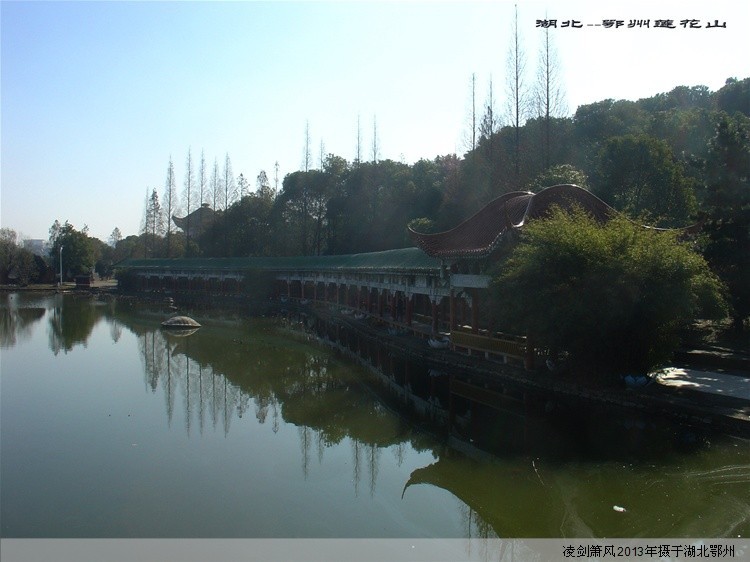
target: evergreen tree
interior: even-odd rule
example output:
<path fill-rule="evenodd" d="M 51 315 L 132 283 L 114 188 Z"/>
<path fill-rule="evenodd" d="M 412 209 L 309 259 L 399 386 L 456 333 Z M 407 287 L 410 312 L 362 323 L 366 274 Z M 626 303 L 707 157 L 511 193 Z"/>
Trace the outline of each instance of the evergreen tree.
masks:
<path fill-rule="evenodd" d="M 711 139 L 708 158 L 706 163 L 705 232 L 709 235 L 705 256 L 727 285 L 730 292 L 734 325 L 738 331 L 744 327 L 744 320 L 750 316 L 750 148 L 749 121 L 739 116 L 733 118 L 723 114 L 718 123 L 715 136 Z"/>

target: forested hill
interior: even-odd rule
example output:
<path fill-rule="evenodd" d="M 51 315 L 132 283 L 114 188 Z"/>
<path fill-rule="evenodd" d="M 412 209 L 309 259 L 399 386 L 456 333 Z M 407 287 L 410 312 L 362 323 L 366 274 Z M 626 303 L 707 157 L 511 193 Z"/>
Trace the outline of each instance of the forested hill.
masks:
<path fill-rule="evenodd" d="M 410 245 L 405 228 L 410 222 L 426 232 L 451 228 L 500 194 L 514 190 L 536 189 L 564 181 L 583 185 L 616 208 L 663 226 L 685 225 L 694 220 L 708 196 L 706 188 L 718 149 L 711 150 L 720 122 L 731 129 L 731 142 L 742 144 L 746 154 L 750 124 L 750 79 L 729 79 L 724 87 L 714 92 L 703 86 L 676 86 L 672 91 L 636 101 L 607 100 L 579 107 L 572 117 L 530 117 L 517 133 L 513 127 L 486 127 L 493 115 L 479 116 L 474 148 L 461 157 L 448 155 L 409 164 L 392 161 L 349 162 L 335 155 L 327 155 L 320 169 L 288 174 L 278 195 L 268 188 L 234 203 L 198 241 L 196 250 L 203 255 L 282 255 L 352 253 L 389 249 Z"/>

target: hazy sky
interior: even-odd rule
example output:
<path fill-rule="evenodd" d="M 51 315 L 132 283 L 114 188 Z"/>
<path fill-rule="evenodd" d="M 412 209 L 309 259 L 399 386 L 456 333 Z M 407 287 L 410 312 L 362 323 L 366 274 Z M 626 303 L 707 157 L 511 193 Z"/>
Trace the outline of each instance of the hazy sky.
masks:
<path fill-rule="evenodd" d="M 373 122 L 376 117 L 380 157 L 409 162 L 451 153 L 464 154 L 471 106 L 471 75 L 477 75 L 477 107 L 485 101 L 491 77 L 498 111 L 505 109 L 507 63 L 514 3 L 504 1 L 456 2 L 14 2 L 1 1 L 1 224 L 31 238 L 46 238 L 53 220 L 70 221 L 78 230 L 87 224 L 91 234 L 105 241 L 116 226 L 126 235 L 138 233 L 148 189 L 163 193 L 169 159 L 173 159 L 181 193 L 188 149 L 197 161 L 202 150 L 210 167 L 229 153 L 235 177 L 242 172 L 253 184 L 261 169 L 274 181 L 274 163 L 280 163 L 279 178 L 302 167 L 306 122 L 309 126 L 316 167 L 322 141 L 326 151 L 351 160 L 355 157 L 358 118 L 361 124 L 363 159 L 371 159 Z M 570 115 L 580 105 L 609 98 L 637 100 L 687 84 L 719 89 L 728 77 L 750 77 L 750 3 L 734 0 L 660 2 L 632 0 L 625 2 L 518 2 L 520 35 L 526 58 L 526 84 L 532 85 L 538 64 L 539 18 L 559 21 L 550 34 L 560 62 L 562 82 Z M 656 28 L 656 20 L 673 19 L 676 29 Z M 630 20 L 650 20 L 649 27 L 629 27 Z M 621 27 L 603 27 L 604 19 L 624 21 Z M 682 27 L 682 20 L 697 20 L 698 28 Z M 578 20 L 583 27 L 561 27 L 569 20 Z M 727 27 L 706 28 L 717 22 Z"/>

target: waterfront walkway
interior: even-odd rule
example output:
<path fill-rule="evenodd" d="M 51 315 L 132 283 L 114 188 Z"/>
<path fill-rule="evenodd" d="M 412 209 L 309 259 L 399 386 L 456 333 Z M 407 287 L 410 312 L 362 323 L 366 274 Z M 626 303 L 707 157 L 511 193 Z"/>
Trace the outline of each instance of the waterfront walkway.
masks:
<path fill-rule="evenodd" d="M 731 433 L 745 437 L 750 437 L 750 372 L 742 370 L 729 370 L 702 368 L 681 365 L 665 368 L 655 377 L 654 394 L 667 404 L 689 414 L 693 421 L 700 421 L 721 427 Z"/>
<path fill-rule="evenodd" d="M 668 367 L 656 376 L 656 382 L 664 386 L 682 389 L 687 389 L 699 392 L 734 398 L 750 402 L 750 373 L 742 373 L 738 371 L 726 372 L 685 367 Z"/>

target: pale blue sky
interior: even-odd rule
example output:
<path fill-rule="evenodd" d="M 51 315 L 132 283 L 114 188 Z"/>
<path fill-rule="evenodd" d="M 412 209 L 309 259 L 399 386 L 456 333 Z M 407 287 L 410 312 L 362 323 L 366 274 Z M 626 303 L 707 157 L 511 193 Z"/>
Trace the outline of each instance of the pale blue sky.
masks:
<path fill-rule="evenodd" d="M 355 155 L 358 115 L 361 121 L 364 159 L 370 159 L 374 116 L 377 120 L 380 157 L 411 162 L 450 153 L 464 154 L 469 112 L 471 74 L 477 74 L 477 106 L 484 101 L 491 75 L 498 109 L 504 107 L 513 2 L 459 2 L 5 2 L 0 3 L 2 124 L 0 223 L 32 238 L 45 238 L 54 219 L 89 226 L 91 234 L 105 241 L 116 225 L 126 235 L 138 233 L 146 190 L 156 187 L 163 194 L 168 160 L 173 157 L 181 192 L 188 148 L 197 160 L 202 149 L 210 165 L 230 154 L 235 176 L 242 172 L 253 182 L 261 169 L 273 179 L 275 161 L 280 163 L 280 178 L 302 166 L 305 126 L 309 120 L 314 159 L 317 164 L 321 140 L 328 151 L 352 161 Z M 750 32 L 750 3 L 732 0 L 664 2 L 635 0 L 627 2 L 518 2 L 520 31 L 527 62 L 527 83 L 534 81 L 541 33 L 536 19 L 581 20 L 583 29 L 553 29 L 569 114 L 580 105 L 608 98 L 637 100 L 682 85 L 720 88 L 728 77 L 750 77 L 747 36 Z M 587 27 L 605 19 L 651 19 L 650 29 Z M 654 29 L 655 19 L 674 19 L 678 29 Z M 678 23 L 684 19 L 699 19 L 704 29 L 683 29 Z M 706 29 L 704 24 L 718 19 L 727 29 Z"/>

